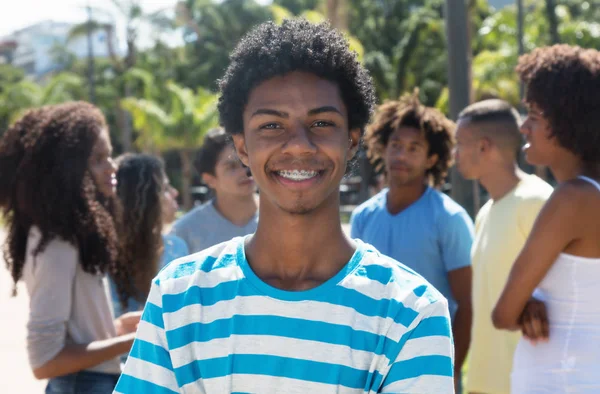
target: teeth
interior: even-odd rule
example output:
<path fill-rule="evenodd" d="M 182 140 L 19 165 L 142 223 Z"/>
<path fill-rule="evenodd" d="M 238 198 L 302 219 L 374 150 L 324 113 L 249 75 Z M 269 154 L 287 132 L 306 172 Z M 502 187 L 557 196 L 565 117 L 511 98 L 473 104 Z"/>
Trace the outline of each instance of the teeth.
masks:
<path fill-rule="evenodd" d="M 318 171 L 298 170 L 284 170 L 276 172 L 284 178 L 296 181 L 301 181 L 309 179 L 314 177 L 318 175 Z"/>

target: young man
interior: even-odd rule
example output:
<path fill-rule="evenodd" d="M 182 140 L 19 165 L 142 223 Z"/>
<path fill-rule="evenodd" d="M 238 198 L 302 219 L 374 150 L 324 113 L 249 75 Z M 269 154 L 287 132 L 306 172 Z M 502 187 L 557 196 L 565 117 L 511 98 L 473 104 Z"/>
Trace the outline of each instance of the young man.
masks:
<path fill-rule="evenodd" d="M 519 129 L 519 114 L 507 103 L 500 100 L 486 100 L 467 107 L 459 116 L 457 132 L 456 157 L 458 168 L 465 178 L 479 181 L 491 197 L 477 215 L 475 227 L 475 240 L 472 252 L 473 274 L 473 296 L 474 316 L 467 388 L 470 393 L 493 394 L 510 394 L 510 377 L 514 352 L 521 335 L 517 332 L 495 330 L 490 317 L 507 280 L 513 263 L 524 245 L 539 211 L 553 191 L 552 187 L 538 177 L 524 173 L 517 165 L 517 156 L 522 144 L 522 139 Z"/>
<path fill-rule="evenodd" d="M 368 128 L 365 137 L 370 157 L 384 166 L 389 187 L 361 205 L 353 213 L 351 219 L 351 235 L 375 246 L 380 252 L 397 260 L 418 272 L 448 299 L 450 314 L 453 319 L 453 331 L 456 348 L 455 376 L 458 376 L 469 347 L 472 315 L 471 302 L 471 281 L 470 252 L 472 244 L 473 224 L 466 211 L 450 198 L 431 186 L 441 186 L 450 164 L 453 144 L 453 123 L 437 110 L 423 106 L 415 95 L 406 95 L 398 101 L 390 101 L 380 106 L 373 122 Z"/>
<path fill-rule="evenodd" d="M 198 153 L 195 165 L 205 184 L 214 191 L 215 197 L 206 203 L 192 210 L 178 220 L 173 226 L 172 233 L 180 237 L 187 243 L 190 253 L 195 253 L 238 236 L 250 234 L 256 231 L 258 219 L 257 211 L 258 207 L 255 184 L 252 178 L 247 176 L 247 170 L 237 158 L 230 138 L 222 128 L 218 128 L 209 132 L 204 139 L 204 143 Z"/>
<path fill-rule="evenodd" d="M 314 25 L 302 20 L 287 21 L 280 26 L 270 23 L 262 24 L 240 41 L 221 84 L 220 115 L 226 131 L 233 135 L 238 156 L 251 170 L 261 192 L 258 229 L 254 235 L 224 243 L 189 258 L 180 259 L 161 272 L 155 280 L 133 349 L 116 391 L 123 393 L 151 392 L 354 393 L 400 392 L 405 393 L 452 393 L 453 352 L 447 304 L 443 296 L 419 276 L 364 243 L 346 238 L 340 223 L 339 186 L 349 161 L 357 150 L 362 131 L 369 118 L 374 100 L 371 78 L 349 49 L 344 37 L 325 24 Z"/>

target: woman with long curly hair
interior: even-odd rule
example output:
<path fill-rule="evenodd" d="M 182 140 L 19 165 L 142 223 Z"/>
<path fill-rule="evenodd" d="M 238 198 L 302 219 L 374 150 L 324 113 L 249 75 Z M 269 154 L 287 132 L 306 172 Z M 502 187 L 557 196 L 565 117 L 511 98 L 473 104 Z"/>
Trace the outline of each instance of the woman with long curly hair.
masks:
<path fill-rule="evenodd" d="M 119 259 L 121 265 L 128 267 L 134 291 L 131 297 L 127 300 L 125 310 L 121 305 L 116 286 L 112 285 L 113 293 L 113 303 L 116 317 L 127 311 L 134 311 L 143 309 L 153 278 L 164 265 L 177 258 L 188 254 L 187 245 L 182 239 L 174 235 L 163 235 L 163 229 L 174 220 L 178 207 L 176 198 L 179 193 L 171 186 L 165 171 L 163 162 L 157 157 L 145 154 L 125 154 L 117 159 L 117 194 L 123 214 L 120 235 L 121 252 Z"/>
<path fill-rule="evenodd" d="M 521 330 L 524 334 L 516 349 L 512 372 L 511 393 L 600 393 L 600 353 L 598 349 L 600 341 L 600 225 L 600 137 L 600 51 L 565 45 L 556 45 L 551 47 L 539 48 L 520 58 L 517 71 L 526 85 L 527 92 L 525 100 L 530 112 L 520 129 L 527 141 L 525 148 L 526 158 L 529 163 L 549 167 L 558 183 L 553 193 L 541 210 L 525 245 L 514 263 L 506 285 L 494 310 L 492 318 L 497 329 Z"/>
<path fill-rule="evenodd" d="M 113 214 L 115 207 L 115 167 L 111 158 L 112 148 L 104 116 L 95 106 L 82 102 L 72 102 L 29 112 L 6 132 L 0 144 L 0 162 L 3 168 L 0 202 L 7 222 L 8 234 L 4 250 L 5 259 L 15 284 L 22 279 L 25 283 L 30 299 L 29 320 L 27 324 L 27 348 L 31 367 L 36 378 L 49 380 L 46 393 L 78 392 L 111 393 L 120 373 L 119 355 L 130 350 L 140 313 L 130 313 L 114 321 L 106 272 L 114 277 L 123 300 L 131 293 L 127 271 L 117 263 L 118 243 Z"/>

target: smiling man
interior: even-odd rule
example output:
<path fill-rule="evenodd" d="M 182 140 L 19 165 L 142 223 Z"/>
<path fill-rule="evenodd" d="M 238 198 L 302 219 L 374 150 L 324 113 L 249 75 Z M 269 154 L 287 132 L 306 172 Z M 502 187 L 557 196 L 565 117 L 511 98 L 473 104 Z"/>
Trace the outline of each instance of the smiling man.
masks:
<path fill-rule="evenodd" d="M 349 161 L 354 155 L 373 106 L 374 94 L 370 77 L 351 52 L 343 36 L 325 24 L 315 25 L 296 19 L 279 26 L 269 22 L 258 27 L 241 41 L 220 84 L 222 94 L 219 107 L 224 130 L 232 134 L 238 156 L 250 168 L 261 193 L 258 228 L 254 235 L 238 238 L 174 262 L 155 279 L 134 346 L 116 390 L 122 393 L 152 392 L 255 393 L 400 393 L 452 393 L 453 351 L 446 300 L 420 276 L 364 243 L 346 238 L 340 225 L 339 186 Z"/>

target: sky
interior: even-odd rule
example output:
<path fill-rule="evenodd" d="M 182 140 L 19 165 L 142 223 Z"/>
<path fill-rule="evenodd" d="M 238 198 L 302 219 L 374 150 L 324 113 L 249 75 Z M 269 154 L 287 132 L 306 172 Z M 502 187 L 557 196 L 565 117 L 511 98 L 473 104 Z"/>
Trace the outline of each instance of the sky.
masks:
<path fill-rule="evenodd" d="M 91 7 L 104 9 L 115 15 L 119 15 L 111 0 L 0 0 L 2 10 L 0 13 L 0 37 L 10 34 L 14 31 L 45 20 L 52 20 L 58 22 L 68 22 L 79 23 L 85 21 L 87 17 L 85 7 L 89 3 Z M 178 0 L 138 0 L 146 12 L 151 12 L 163 9 L 173 8 Z M 117 18 L 117 25 L 122 28 L 123 21 Z M 258 2 L 263 4 L 270 3 L 270 0 L 258 0 Z M 122 2 L 126 3 L 129 1 L 125 0 Z"/>

